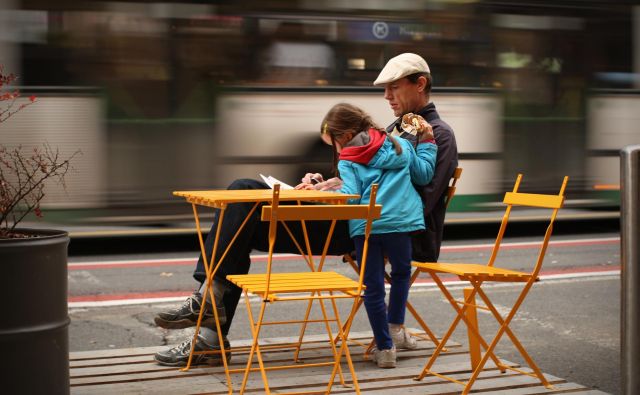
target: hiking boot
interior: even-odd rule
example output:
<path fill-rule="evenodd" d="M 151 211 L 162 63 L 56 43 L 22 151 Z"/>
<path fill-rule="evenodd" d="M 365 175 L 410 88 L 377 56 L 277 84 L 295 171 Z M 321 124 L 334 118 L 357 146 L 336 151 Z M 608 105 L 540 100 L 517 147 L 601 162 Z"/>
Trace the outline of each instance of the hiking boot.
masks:
<path fill-rule="evenodd" d="M 391 329 L 391 336 L 394 346 L 399 349 L 407 349 L 412 350 L 418 348 L 417 340 L 408 333 L 404 327 L 401 327 L 399 331 L 395 332 Z"/>
<path fill-rule="evenodd" d="M 164 312 L 160 312 L 154 319 L 157 326 L 167 329 L 181 329 L 196 326 L 203 298 L 201 294 L 196 291 L 190 296 L 185 301 L 180 307 Z M 226 324 L 226 314 L 222 300 L 227 287 L 219 281 L 214 281 L 214 294 L 216 299 L 218 316 L 221 325 Z M 215 328 L 215 319 L 210 298 L 208 298 L 205 311 L 204 311 L 201 325 L 210 328 Z"/>
<path fill-rule="evenodd" d="M 396 368 L 396 350 L 395 345 L 392 349 L 379 350 L 374 347 L 372 351 L 372 361 L 377 364 L 379 368 Z"/>
<path fill-rule="evenodd" d="M 189 339 L 174 347 L 154 354 L 154 359 L 158 364 L 166 366 L 186 366 L 190 352 L 193 338 L 191 335 Z M 216 354 L 197 354 L 193 356 L 192 361 L 193 365 L 207 364 L 213 366 L 218 366 L 222 365 L 222 353 Z M 199 334 L 193 351 L 199 351 L 220 350 L 217 338 L 214 346 L 209 344 Z M 231 358 L 231 353 L 229 350 L 230 345 L 226 337 L 223 338 L 227 363 Z"/>

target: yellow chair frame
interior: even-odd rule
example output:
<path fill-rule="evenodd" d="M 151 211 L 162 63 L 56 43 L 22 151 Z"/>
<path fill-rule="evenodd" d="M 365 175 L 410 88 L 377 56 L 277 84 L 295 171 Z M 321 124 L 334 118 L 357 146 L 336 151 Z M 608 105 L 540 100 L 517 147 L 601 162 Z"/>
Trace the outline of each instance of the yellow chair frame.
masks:
<path fill-rule="evenodd" d="M 298 368 L 303 367 L 334 366 L 325 392 L 330 393 L 337 373 L 342 384 L 346 386 L 341 367 L 342 356 L 345 356 L 352 378 L 355 392 L 359 394 L 360 390 L 350 353 L 346 342 L 356 310 L 364 292 L 363 277 L 367 259 L 363 260 L 357 281 L 335 272 L 323 272 L 322 267 L 337 220 L 366 219 L 364 250 L 364 257 L 367 253 L 369 237 L 373 220 L 380 217 L 381 205 L 375 205 L 377 185 L 372 186 L 370 203 L 365 205 L 332 204 L 296 205 L 279 205 L 280 185 L 274 185 L 272 205 L 262 208 L 262 221 L 269 221 L 269 248 L 266 274 L 227 275 L 227 279 L 242 289 L 244 293 L 253 339 L 246 366 L 240 393 L 244 393 L 251 371 L 260 370 L 266 394 L 271 394 L 266 371 Z M 262 346 L 259 341 L 261 331 L 264 325 L 289 324 L 302 324 L 306 326 L 309 322 L 324 323 L 329 339 L 333 339 L 330 323 L 335 322 L 339 338 L 343 341 L 339 349 L 334 342 L 329 341 L 334 361 L 304 364 L 298 363 L 289 365 L 266 367 L 262 354 L 262 349 L 289 348 L 296 348 L 296 359 L 302 343 L 302 332 L 298 343 Z M 321 259 L 317 269 L 306 272 L 284 273 L 272 273 L 273 248 L 275 244 L 278 224 L 288 221 L 302 221 L 303 225 L 306 220 L 331 220 L 332 224 L 328 233 Z M 313 301 L 319 301 L 323 319 L 309 320 L 308 313 L 303 320 L 275 321 L 264 321 L 266 307 L 276 302 L 307 301 L 310 306 Z M 336 299 L 353 299 L 353 307 L 343 326 L 337 307 Z M 259 296 L 262 302 L 256 318 L 253 314 L 249 298 L 250 294 Z M 331 301 L 333 309 L 333 317 L 329 317 L 324 304 L 325 300 Z M 255 355 L 259 368 L 252 368 Z M 309 244 L 307 233 L 303 234 L 307 246 Z"/>
<path fill-rule="evenodd" d="M 450 183 L 447 189 L 446 196 L 445 207 L 447 210 L 455 194 L 457 187 L 457 183 L 461 176 L 463 169 L 462 167 L 456 167 L 452 176 L 450 180 Z"/>
<path fill-rule="evenodd" d="M 409 311 L 425 333 L 426 337 L 421 334 L 413 333 L 411 335 L 429 340 L 430 340 L 437 346 L 439 341 L 433 332 L 419 314 L 409 300 L 407 300 L 406 305 L 407 310 Z M 445 204 L 445 209 L 448 208 L 456 192 L 456 185 L 461 176 L 463 169 L 462 167 L 456 167 L 450 180 L 446 191 Z M 354 271 L 358 272 L 358 265 L 350 254 L 345 254 L 343 257 L 343 261 L 347 263 L 352 267 Z M 375 344 L 373 340 L 367 345 L 363 345 L 366 347 L 365 356 L 367 358 Z M 413 272 L 409 282 L 410 286 L 415 282 L 419 274 L 418 270 Z M 387 283 L 391 283 L 391 276 L 385 271 L 385 279 Z M 358 309 L 361 307 L 358 304 Z"/>
<path fill-rule="evenodd" d="M 519 173 L 512 192 L 506 192 L 503 202 L 506 208 L 490 258 L 486 265 L 467 263 L 428 263 L 412 262 L 419 273 L 426 272 L 431 276 L 457 314 L 450 327 L 416 379 L 420 380 L 429 374 L 464 385 L 463 394 L 467 394 L 490 357 L 503 373 L 509 369 L 538 378 L 545 387 L 552 388 L 538 367 L 509 327 L 511 322 L 532 286 L 538 279 L 558 210 L 564 205 L 564 193 L 569 178 L 565 176 L 558 195 L 531 194 L 518 192 L 522 177 Z M 524 272 L 495 267 L 494 263 L 500 249 L 500 245 L 507 226 L 511 210 L 514 205 L 519 206 L 551 209 L 550 218 L 536 262 L 531 272 Z M 484 354 L 466 383 L 430 370 L 460 321 L 464 321 L 470 333 L 484 348 Z M 505 318 L 496 309 L 482 288 L 483 282 L 512 282 L 525 283 L 522 290 Z M 531 373 L 504 365 L 494 356 L 494 349 L 505 332 L 534 373 Z M 490 345 L 483 339 L 478 329 L 466 316 L 466 311 L 476 307 L 489 310 L 500 326 Z M 440 278 L 440 274 L 457 276 L 461 280 L 469 282 L 473 288 L 466 294 L 463 302 L 455 300 Z M 475 306 L 475 294 L 480 296 L 486 306 Z"/>

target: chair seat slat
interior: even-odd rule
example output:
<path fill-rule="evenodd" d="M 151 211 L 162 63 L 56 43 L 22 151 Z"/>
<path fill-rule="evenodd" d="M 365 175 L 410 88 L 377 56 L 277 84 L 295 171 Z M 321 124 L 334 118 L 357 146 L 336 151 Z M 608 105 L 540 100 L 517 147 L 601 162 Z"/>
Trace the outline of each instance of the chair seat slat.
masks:
<path fill-rule="evenodd" d="M 344 291 L 358 289 L 359 283 L 347 277 L 335 272 L 304 272 L 300 273 L 275 273 L 271 274 L 269 289 L 271 293 L 315 292 L 320 291 Z M 228 280 L 247 291 L 252 293 L 263 294 L 267 287 L 266 274 L 248 274 L 246 275 L 233 275 L 227 276 Z"/>
<path fill-rule="evenodd" d="M 531 277 L 530 273 L 521 272 L 507 269 L 472 263 L 432 263 L 412 262 L 413 266 L 420 270 L 451 274 L 464 277 L 483 277 L 489 279 L 493 278 L 500 279 L 508 278 L 519 279 L 525 281 Z"/>

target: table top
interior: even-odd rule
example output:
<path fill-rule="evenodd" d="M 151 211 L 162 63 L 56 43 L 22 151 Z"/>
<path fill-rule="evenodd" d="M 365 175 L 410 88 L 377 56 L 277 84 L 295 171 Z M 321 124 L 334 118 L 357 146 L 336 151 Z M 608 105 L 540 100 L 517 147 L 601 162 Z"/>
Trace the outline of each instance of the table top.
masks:
<path fill-rule="evenodd" d="M 230 203 L 251 202 L 270 202 L 273 198 L 273 190 L 269 189 L 252 189 L 250 190 L 210 190 L 188 191 L 174 191 L 173 195 L 185 198 L 188 202 L 204 206 L 217 207 Z M 345 194 L 337 192 L 328 191 L 302 190 L 289 189 L 287 190 L 280 190 L 280 195 L 279 199 L 282 201 L 295 201 L 318 202 L 334 204 L 343 204 L 349 199 L 356 198 L 360 195 Z"/>

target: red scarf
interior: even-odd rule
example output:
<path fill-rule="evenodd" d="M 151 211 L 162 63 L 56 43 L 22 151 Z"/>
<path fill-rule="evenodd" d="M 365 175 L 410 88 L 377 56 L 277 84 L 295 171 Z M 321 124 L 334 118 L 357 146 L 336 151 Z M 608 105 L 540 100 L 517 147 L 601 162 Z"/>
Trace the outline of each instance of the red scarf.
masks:
<path fill-rule="evenodd" d="M 339 160 L 347 160 L 365 165 L 368 164 L 373 157 L 378 151 L 384 142 L 386 137 L 386 134 L 371 127 L 368 131 L 370 139 L 369 143 L 361 146 L 352 146 L 343 148 L 340 154 Z"/>

